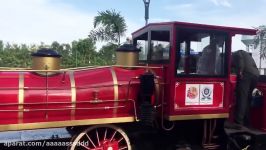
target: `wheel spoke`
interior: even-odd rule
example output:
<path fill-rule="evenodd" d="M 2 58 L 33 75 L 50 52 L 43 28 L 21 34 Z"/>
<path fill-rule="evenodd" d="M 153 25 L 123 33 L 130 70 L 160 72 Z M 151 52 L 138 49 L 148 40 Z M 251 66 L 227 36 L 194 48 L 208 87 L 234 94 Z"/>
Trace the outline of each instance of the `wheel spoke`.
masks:
<path fill-rule="evenodd" d="M 117 132 L 117 131 L 116 129 L 112 136 L 110 140 L 111 141 L 112 141 L 114 137 Z"/>
<path fill-rule="evenodd" d="M 104 137 L 104 142 L 106 140 L 107 132 L 107 127 L 105 130 Z"/>
<path fill-rule="evenodd" d="M 118 141 L 119 144 L 124 138 L 122 136 Z"/>
<path fill-rule="evenodd" d="M 103 150 L 104 146 L 109 146 L 106 148 L 115 148 L 111 145 L 116 145 L 119 147 L 115 150 L 131 150 L 131 147 L 130 142 L 128 137 L 122 129 L 113 125 L 98 125 L 94 126 L 91 126 L 87 129 L 80 133 L 79 134 L 72 142 L 76 144 L 71 145 L 70 150 L 76 150 L 80 149 L 87 150 Z M 83 141 L 87 143 L 83 143 L 83 142 Z"/>
<path fill-rule="evenodd" d="M 119 148 L 119 150 L 123 150 L 129 148 L 127 146 L 123 146 L 125 147 Z"/>
<path fill-rule="evenodd" d="M 96 135 L 98 143 L 98 146 L 102 146 L 101 145 L 99 138 L 98 131 L 96 128 Z"/>
<path fill-rule="evenodd" d="M 86 145 L 80 144 L 81 146 L 87 150 L 90 150 L 90 148 L 85 146 Z"/>
<path fill-rule="evenodd" d="M 87 133 L 86 135 L 87 137 L 94 147 L 95 149 L 96 147 L 96 146 L 89 136 L 88 135 Z"/>

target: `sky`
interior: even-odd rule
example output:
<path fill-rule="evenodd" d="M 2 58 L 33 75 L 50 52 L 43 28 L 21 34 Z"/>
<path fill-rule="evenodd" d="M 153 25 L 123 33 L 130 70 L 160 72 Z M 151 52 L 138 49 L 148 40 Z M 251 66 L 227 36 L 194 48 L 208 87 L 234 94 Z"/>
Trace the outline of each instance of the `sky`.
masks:
<path fill-rule="evenodd" d="M 103 11 L 109 9 L 114 9 L 119 12 L 125 18 L 127 25 L 127 30 L 126 37 L 130 37 L 132 32 L 140 28 L 145 24 L 144 15 L 144 7 L 143 0 L 0 0 L 0 40 L 2 40 L 6 43 L 31 44 L 39 44 L 43 42 L 50 45 L 53 41 L 57 41 L 61 43 L 69 43 L 75 40 L 86 38 L 91 30 L 93 29 L 93 19 L 99 11 Z M 187 22 L 229 26 L 251 28 L 261 25 L 266 25 L 266 0 L 150 0 L 150 17 L 149 22 L 180 21 Z"/>

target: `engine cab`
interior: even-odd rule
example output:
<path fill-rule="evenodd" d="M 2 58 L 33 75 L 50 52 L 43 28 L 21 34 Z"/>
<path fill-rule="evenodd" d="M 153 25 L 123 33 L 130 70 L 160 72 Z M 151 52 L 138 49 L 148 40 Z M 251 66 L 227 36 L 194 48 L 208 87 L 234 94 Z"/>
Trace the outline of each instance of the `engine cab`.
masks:
<path fill-rule="evenodd" d="M 217 26 L 178 22 L 169 22 L 167 23 L 152 23 L 133 33 L 133 42 L 141 51 L 139 54 L 139 60 L 141 65 L 152 66 L 159 66 L 163 68 L 161 73 L 155 71 L 156 73 L 161 75 L 160 83 L 162 90 L 160 90 L 161 100 L 163 107 L 164 118 L 170 121 L 183 120 L 228 118 L 229 116 L 231 100 L 233 96 L 230 72 L 230 61 L 232 37 L 237 34 L 248 35 L 252 35 L 256 34 L 256 30 L 252 29 L 237 28 Z"/>

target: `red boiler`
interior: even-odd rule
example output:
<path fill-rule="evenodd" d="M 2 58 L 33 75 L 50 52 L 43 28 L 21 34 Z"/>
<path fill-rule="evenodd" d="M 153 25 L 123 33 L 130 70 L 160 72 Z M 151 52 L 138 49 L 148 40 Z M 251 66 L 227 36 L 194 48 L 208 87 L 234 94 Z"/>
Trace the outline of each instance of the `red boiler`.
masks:
<path fill-rule="evenodd" d="M 45 75 L 34 72 L 34 70 L 24 71 L 5 71 L 0 72 L 0 95 L 1 99 L 0 110 L 0 130 L 15 130 L 39 128 L 56 127 L 70 125 L 68 126 L 87 124 L 92 124 L 122 122 L 129 122 L 134 121 L 134 116 L 136 116 L 136 104 L 137 94 L 139 87 L 139 81 L 137 77 L 145 72 L 145 69 L 125 69 L 117 67 L 101 67 L 97 68 L 91 68 L 66 71 L 62 70 L 52 75 Z"/>

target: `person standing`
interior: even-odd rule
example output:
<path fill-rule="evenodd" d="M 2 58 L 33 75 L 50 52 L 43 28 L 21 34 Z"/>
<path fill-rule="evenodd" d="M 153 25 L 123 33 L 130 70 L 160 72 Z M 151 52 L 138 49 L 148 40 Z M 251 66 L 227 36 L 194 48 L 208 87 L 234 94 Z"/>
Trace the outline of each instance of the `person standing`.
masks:
<path fill-rule="evenodd" d="M 256 86 L 259 75 L 259 71 L 254 60 L 251 55 L 251 54 L 243 50 L 238 50 L 238 51 L 232 53 L 232 65 L 235 70 L 237 74 L 236 96 L 236 104 L 234 118 L 235 123 L 239 124 L 240 125 L 249 126 L 250 120 L 250 108 L 252 96 L 252 92 Z"/>

